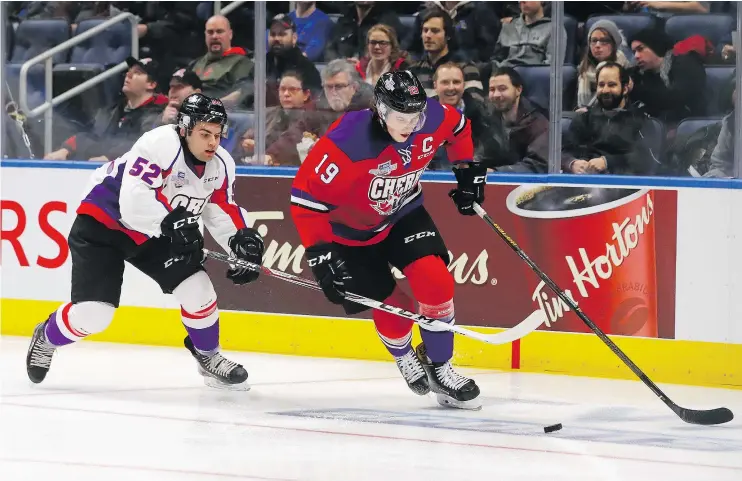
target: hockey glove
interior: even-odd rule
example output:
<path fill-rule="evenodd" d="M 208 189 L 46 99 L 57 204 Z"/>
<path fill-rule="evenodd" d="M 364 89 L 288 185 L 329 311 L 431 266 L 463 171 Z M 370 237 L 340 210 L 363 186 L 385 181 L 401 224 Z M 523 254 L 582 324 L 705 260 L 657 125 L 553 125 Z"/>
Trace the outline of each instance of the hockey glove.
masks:
<path fill-rule="evenodd" d="M 189 264 L 197 265 L 202 263 L 204 259 L 203 249 L 204 247 L 204 238 L 199 229 L 198 216 L 187 211 L 184 206 L 179 206 L 172 211 L 165 217 L 161 223 L 161 230 L 163 235 L 171 238 L 171 251 L 174 257 L 180 258 Z"/>
<path fill-rule="evenodd" d="M 345 300 L 345 292 L 352 279 L 348 271 L 344 261 L 333 248 L 331 244 L 324 243 L 312 246 L 306 249 L 306 256 L 310 267 L 314 275 L 328 300 L 335 304 L 343 304 Z"/>
<path fill-rule="evenodd" d="M 461 215 L 475 215 L 476 213 L 473 208 L 473 203 L 483 204 L 484 198 L 484 190 L 486 183 L 487 168 L 477 163 L 470 163 L 468 168 L 454 168 L 453 171 L 458 183 L 457 188 L 450 191 L 449 195 L 453 200 Z"/>
<path fill-rule="evenodd" d="M 262 258 L 264 250 L 264 242 L 262 237 L 255 229 L 249 228 L 244 228 L 237 231 L 234 236 L 230 237 L 228 244 L 235 256 L 246 261 L 259 265 L 262 263 Z M 231 280 L 234 284 L 240 285 L 255 281 L 259 276 L 259 271 L 255 271 L 242 267 L 230 268 L 227 272 L 227 278 Z"/>

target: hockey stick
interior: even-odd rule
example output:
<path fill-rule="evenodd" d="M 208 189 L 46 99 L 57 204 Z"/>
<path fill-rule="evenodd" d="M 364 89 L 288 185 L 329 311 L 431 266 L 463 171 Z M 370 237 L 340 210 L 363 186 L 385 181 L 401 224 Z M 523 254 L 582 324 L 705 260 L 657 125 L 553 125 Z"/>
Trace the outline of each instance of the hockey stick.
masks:
<path fill-rule="evenodd" d="M 409 319 L 423 326 L 428 326 L 433 330 L 445 330 L 460 334 L 480 341 L 495 345 L 509 343 L 524 336 L 539 327 L 546 320 L 545 313 L 540 309 L 535 311 L 513 328 L 496 334 L 484 334 L 466 329 L 455 325 L 450 325 L 441 321 L 418 314 L 356 294 L 346 292 L 346 299 L 371 308 L 377 309 Z M 304 287 L 319 291 L 323 290 L 316 282 L 256 264 L 228 255 L 204 249 L 204 253 L 207 257 L 236 266 L 242 267 Z"/>
<path fill-rule="evenodd" d="M 494 222 L 480 205 L 474 202 L 474 210 L 529 266 L 551 289 L 581 319 L 633 372 L 657 396 L 684 421 L 691 424 L 708 425 L 714 425 L 729 422 L 734 418 L 732 411 L 724 407 L 707 410 L 696 410 L 680 407 L 667 397 L 643 371 L 588 317 L 580 309 L 555 283 L 552 279 L 543 272 L 509 236 L 499 225 Z"/>

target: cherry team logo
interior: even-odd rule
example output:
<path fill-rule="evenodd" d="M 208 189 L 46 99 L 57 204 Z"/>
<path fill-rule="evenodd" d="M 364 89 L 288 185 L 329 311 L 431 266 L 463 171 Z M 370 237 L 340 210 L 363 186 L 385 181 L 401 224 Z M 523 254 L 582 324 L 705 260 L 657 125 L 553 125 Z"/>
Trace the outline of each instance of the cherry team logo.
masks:
<path fill-rule="evenodd" d="M 424 171 L 425 170 L 421 169 L 416 171 L 411 172 L 398 176 L 389 177 L 385 176 L 378 176 L 373 179 L 370 184 L 368 193 L 368 197 L 371 202 L 370 206 L 381 215 L 388 216 L 397 211 L 412 192 L 414 192 Z"/>

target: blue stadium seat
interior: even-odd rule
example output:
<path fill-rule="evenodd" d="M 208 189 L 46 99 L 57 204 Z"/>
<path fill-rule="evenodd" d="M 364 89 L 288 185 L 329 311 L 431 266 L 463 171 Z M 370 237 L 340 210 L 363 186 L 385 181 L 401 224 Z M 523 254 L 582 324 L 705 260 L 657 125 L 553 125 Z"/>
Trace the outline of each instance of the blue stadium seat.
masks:
<path fill-rule="evenodd" d="M 649 131 L 642 131 L 646 141 L 653 154 L 658 165 L 663 161 L 665 153 L 665 148 L 666 130 L 664 125 L 661 120 L 655 118 L 651 118 L 649 124 Z"/>
<path fill-rule="evenodd" d="M 550 87 L 550 66 L 516 66 L 515 70 L 520 74 L 523 79 L 524 85 L 524 95 L 547 111 L 549 107 Z M 575 103 L 577 74 L 577 70 L 575 66 L 569 65 L 562 66 L 563 84 L 563 108 L 566 110 L 572 110 Z"/>
<path fill-rule="evenodd" d="M 10 61 L 12 63 L 22 63 L 38 55 L 63 42 L 70 38 L 70 25 L 66 20 L 58 19 L 52 19 L 48 20 L 25 20 L 20 23 L 15 33 L 15 41 Z M 68 51 L 64 51 L 59 53 L 53 57 L 54 64 L 65 62 L 68 56 Z"/>
<path fill-rule="evenodd" d="M 29 70 L 28 75 L 28 104 L 31 109 L 36 108 L 44 102 L 45 85 L 44 68 L 44 64 L 32 66 Z M 19 88 L 20 82 L 20 71 L 23 64 L 6 64 L 5 71 L 7 80 L 14 98 L 20 108 Z"/>
<path fill-rule="evenodd" d="M 613 21 L 623 33 L 629 48 L 631 40 L 636 33 L 645 28 L 656 26 L 656 21 L 654 17 L 648 14 L 623 14 L 621 15 L 597 15 L 589 17 L 586 22 L 584 27 L 585 37 L 589 33 L 590 29 L 595 22 L 602 19 Z"/>
<path fill-rule="evenodd" d="M 707 115 L 721 115 L 724 113 L 721 108 L 722 103 L 726 103 L 728 101 L 731 105 L 731 94 L 733 89 L 729 85 L 731 77 L 734 71 L 734 67 L 728 66 L 705 66 L 706 76 L 706 85 L 705 89 L 707 104 Z M 729 99 L 722 99 L 722 95 L 730 95 Z"/>
<path fill-rule="evenodd" d="M 723 117 L 698 117 L 694 118 L 688 118 L 681 121 L 677 128 L 676 133 L 676 137 L 686 136 L 704 127 L 721 121 Z"/>
<path fill-rule="evenodd" d="M 199 3 L 196 10 L 196 14 L 199 19 L 205 22 L 214 14 L 214 7 L 213 2 L 205 1 Z"/>
<path fill-rule="evenodd" d="M 129 22 L 123 22 L 111 26 L 102 32 L 84 41 L 72 48 L 69 63 L 110 65 L 122 62 L 131 54 L 131 27 Z M 106 21 L 105 19 L 89 19 L 79 23 L 76 34 L 79 35 Z"/>
<path fill-rule="evenodd" d="M 403 28 L 404 32 L 398 32 L 398 39 L 404 36 L 406 31 L 411 31 L 415 26 L 416 16 L 412 15 L 399 15 L 399 19 Z"/>
<path fill-rule="evenodd" d="M 233 111 L 228 114 L 230 124 L 227 138 L 222 141 L 221 145 L 231 154 L 235 152 L 239 144 L 239 140 L 244 133 L 250 128 L 253 127 L 255 115 L 253 111 Z"/>
<path fill-rule="evenodd" d="M 729 15 L 723 14 L 700 14 L 696 15 L 674 15 L 666 20 L 665 31 L 674 43 L 696 34 L 702 35 L 716 45 L 735 28 L 735 19 Z"/>
<path fill-rule="evenodd" d="M 566 51 L 564 63 L 567 64 L 577 64 L 579 61 L 579 54 L 577 50 L 577 41 L 576 43 L 578 28 L 578 23 L 576 19 L 569 15 L 564 15 L 564 25 L 566 32 Z"/>
<path fill-rule="evenodd" d="M 569 115 L 570 116 L 564 115 L 563 115 L 560 123 L 562 136 L 564 137 L 568 131 L 573 119 L 573 116 Z"/>
<path fill-rule="evenodd" d="M 5 42 L 5 50 L 6 51 L 2 52 L 3 56 L 3 62 L 10 61 L 11 56 L 13 52 L 14 45 L 15 39 L 15 31 L 13 26 L 9 20 L 5 20 L 5 29 L 6 35 Z"/>

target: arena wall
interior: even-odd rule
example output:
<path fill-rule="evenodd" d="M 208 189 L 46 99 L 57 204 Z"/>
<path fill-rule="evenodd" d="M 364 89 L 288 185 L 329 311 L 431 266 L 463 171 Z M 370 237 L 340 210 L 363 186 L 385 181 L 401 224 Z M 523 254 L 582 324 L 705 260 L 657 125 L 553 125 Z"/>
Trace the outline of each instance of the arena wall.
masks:
<path fill-rule="evenodd" d="M 490 176 L 484 207 L 523 249 L 655 380 L 661 382 L 742 388 L 742 295 L 742 234 L 742 181 L 590 176 L 498 176 Z M 447 195 L 454 177 L 446 173 L 428 173 L 423 177 L 427 208 L 437 222 L 451 254 L 450 268 L 457 285 L 457 324 L 495 333 L 514 326 L 536 308 L 546 311 L 548 322 L 512 344 L 493 346 L 457 336 L 457 363 L 467 366 L 631 379 L 633 375 L 479 218 L 459 216 Z M 70 260 L 65 239 L 95 163 L 5 161 L 1 164 L 2 240 L 2 289 L 0 335 L 29 336 L 35 325 L 69 297 Z M 368 312 L 349 319 L 317 293 L 268 277 L 248 286 L 237 287 L 224 278 L 224 266 L 210 260 L 206 265 L 219 295 L 224 349 L 316 356 L 390 360 L 377 338 Z M 252 214 L 248 221 L 266 237 L 266 266 L 309 277 L 298 236 L 289 216 L 288 192 L 294 169 L 238 167 L 237 200 Z M 89 340 L 180 347 L 185 334 L 174 297 L 162 294 L 155 283 L 127 265 L 120 309 L 110 329 Z M 595 205 L 574 210 L 563 201 L 559 209 L 547 206 L 556 199 L 590 201 Z M 206 247 L 217 248 L 210 238 Z"/>

